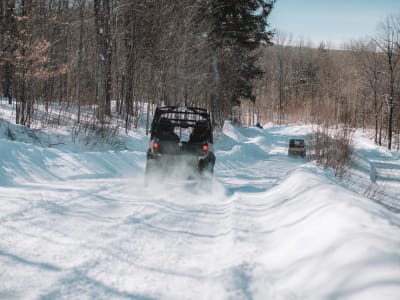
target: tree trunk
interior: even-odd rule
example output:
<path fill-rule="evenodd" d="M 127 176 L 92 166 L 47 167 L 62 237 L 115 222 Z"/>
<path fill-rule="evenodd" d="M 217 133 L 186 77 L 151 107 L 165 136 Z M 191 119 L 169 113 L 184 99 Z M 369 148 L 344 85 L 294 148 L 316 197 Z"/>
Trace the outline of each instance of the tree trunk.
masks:
<path fill-rule="evenodd" d="M 103 124 L 106 116 L 110 117 L 111 115 L 111 71 L 111 60 L 112 56 L 111 37 L 110 25 L 111 23 L 111 10 L 110 6 L 111 4 L 110 0 L 100 0 L 94 1 L 94 5 L 97 41 L 96 76 L 96 98 L 98 106 L 98 117 Z"/>

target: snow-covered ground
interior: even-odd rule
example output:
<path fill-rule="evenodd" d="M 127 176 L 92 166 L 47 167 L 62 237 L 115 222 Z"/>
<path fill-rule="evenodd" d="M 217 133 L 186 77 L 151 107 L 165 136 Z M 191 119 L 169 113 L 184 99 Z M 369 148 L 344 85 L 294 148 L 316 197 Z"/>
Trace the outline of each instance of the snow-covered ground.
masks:
<path fill-rule="evenodd" d="M 289 137 L 304 137 L 311 129 L 307 126 L 267 126 L 263 129 L 234 127 L 229 124 L 215 138 L 217 161 L 214 182 L 188 183 L 169 181 L 159 186 L 145 187 L 143 174 L 148 137 L 141 130 L 122 136 L 119 141 L 127 150 L 116 151 L 100 150 L 100 146 L 88 150 L 81 144 L 73 144 L 69 134 L 58 129 L 43 131 L 25 129 L 7 122 L 11 117 L 10 108 L 3 104 L 0 108 L 0 159 L 0 299 L 400 299 L 400 215 L 395 211 L 399 208 L 400 188 L 400 155 L 377 147 L 363 134 L 357 131 L 354 166 L 347 182 L 339 182 L 329 171 L 318 168 L 314 163 L 286 157 Z"/>

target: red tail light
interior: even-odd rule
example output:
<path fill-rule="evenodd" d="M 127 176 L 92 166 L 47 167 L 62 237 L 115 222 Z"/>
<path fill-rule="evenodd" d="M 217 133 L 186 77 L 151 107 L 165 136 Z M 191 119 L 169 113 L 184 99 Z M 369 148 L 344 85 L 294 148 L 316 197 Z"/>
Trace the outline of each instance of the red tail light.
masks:
<path fill-rule="evenodd" d="M 208 145 L 206 144 L 205 143 L 202 147 L 203 152 L 207 152 L 208 150 Z"/>
<path fill-rule="evenodd" d="M 154 142 L 153 144 L 153 148 L 155 152 L 157 152 L 159 148 L 159 143 L 158 142 Z"/>

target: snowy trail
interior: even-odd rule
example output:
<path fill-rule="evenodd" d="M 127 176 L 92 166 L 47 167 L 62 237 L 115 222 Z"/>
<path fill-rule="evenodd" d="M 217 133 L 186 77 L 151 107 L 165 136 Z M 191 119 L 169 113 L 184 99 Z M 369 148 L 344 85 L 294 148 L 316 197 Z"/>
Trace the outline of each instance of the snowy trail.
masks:
<path fill-rule="evenodd" d="M 218 199 L 209 200 L 209 194 L 199 195 L 180 190 L 159 191 L 160 195 L 155 197 L 153 193 L 145 189 L 140 185 L 131 187 L 131 180 L 94 180 L 90 180 L 49 183 L 47 186 L 33 185 L 26 194 L 16 190 L 7 191 L 20 194 L 17 201 L 23 203 L 23 208 L 11 211 L 6 215 L 2 215 L 0 236 L 2 241 L 3 250 L 0 255 L 7 263 L 3 269 L 8 278 L 18 278 L 22 275 L 13 271 L 15 263 L 20 264 L 24 272 L 36 277 L 38 271 L 42 278 L 36 283 L 32 283 L 31 289 L 43 290 L 43 279 L 49 286 L 44 285 L 45 294 L 33 295 L 42 297 L 69 298 L 77 296 L 77 291 L 89 291 L 88 297 L 132 297 L 147 295 L 157 298 L 166 295 L 179 298 L 182 291 L 176 287 L 191 291 L 193 296 L 211 288 L 210 295 L 215 295 L 214 288 L 224 290 L 224 285 L 213 287 L 213 277 L 218 275 L 219 269 L 215 269 L 215 262 L 224 259 L 224 249 L 230 252 L 229 258 L 224 264 L 229 265 L 234 260 L 232 252 L 235 238 L 232 201 L 224 197 L 222 186 Z M 2 280 L 12 286 L 3 286 L 2 290 L 12 290 L 20 285 L 18 281 Z M 126 291 L 126 295 L 113 292 L 113 289 Z M 70 283 L 66 291 L 63 287 L 63 282 Z M 141 197 L 134 196 L 128 191 L 139 193 Z M 174 197 L 174 193 L 180 193 L 179 200 Z M 63 186 L 75 187 L 66 190 Z M 103 287 L 99 287 L 97 282 L 102 282 Z M 55 189 L 50 193 L 49 186 Z M 164 282 L 170 282 L 171 288 Z"/>
<path fill-rule="evenodd" d="M 328 173 L 301 159 L 288 159 L 286 151 L 289 136 L 304 136 L 308 128 L 299 126 L 273 127 L 262 130 L 251 128 L 236 129 L 228 126 L 218 138 L 216 181 L 197 184 L 166 183 L 148 188 L 143 186 L 144 151 L 148 139 L 143 136 L 135 150 L 115 152 L 73 152 L 2 140 L 1 149 L 4 154 L 0 162 L 2 179 L 0 183 L 1 208 L 0 217 L 0 299 L 10 299 L 339 299 L 396 299 L 400 292 L 400 217 L 358 194 L 351 192 Z"/>

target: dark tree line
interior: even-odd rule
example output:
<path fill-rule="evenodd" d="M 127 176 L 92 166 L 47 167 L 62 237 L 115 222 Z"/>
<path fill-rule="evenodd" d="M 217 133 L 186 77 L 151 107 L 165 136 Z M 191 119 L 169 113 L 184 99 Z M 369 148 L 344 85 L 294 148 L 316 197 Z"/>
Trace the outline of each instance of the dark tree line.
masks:
<path fill-rule="evenodd" d="M 254 101 L 255 95 L 253 90 L 254 80 L 263 73 L 257 63 L 256 49 L 271 42 L 272 35 L 267 28 L 267 20 L 273 6 L 273 1 L 263 0 L 234 1 L 220 0 L 134 0 L 1 0 L 0 5 L 0 45 L 1 95 L 16 103 L 16 123 L 28 126 L 36 120 L 37 105 L 45 105 L 48 116 L 41 115 L 41 120 L 47 122 L 58 122 L 50 117 L 52 110 L 66 113 L 70 107 L 78 108 L 77 122 L 96 122 L 103 125 L 108 124 L 117 114 L 119 119 L 123 119 L 126 130 L 137 125 L 144 105 L 173 104 L 195 105 L 209 108 L 212 112 L 214 122 L 219 126 L 230 116 L 233 106 L 247 99 Z"/>

